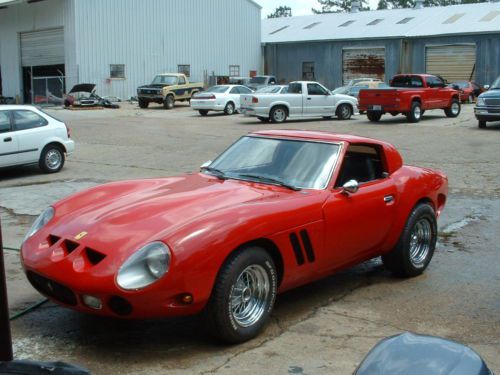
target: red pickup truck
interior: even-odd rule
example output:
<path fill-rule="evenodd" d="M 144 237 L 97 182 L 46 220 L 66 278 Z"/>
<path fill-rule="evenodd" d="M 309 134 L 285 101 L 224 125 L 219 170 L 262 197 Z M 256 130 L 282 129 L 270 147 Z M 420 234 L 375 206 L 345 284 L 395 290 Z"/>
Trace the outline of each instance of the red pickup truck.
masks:
<path fill-rule="evenodd" d="M 426 110 L 435 109 L 444 109 L 445 113 L 447 117 L 456 117 L 460 114 L 461 108 L 459 96 L 459 92 L 447 86 L 441 78 L 436 76 L 424 74 L 401 74 L 394 77 L 390 82 L 391 89 L 365 89 L 360 91 L 359 98 L 359 111 L 366 111 L 369 120 L 373 122 L 378 122 L 383 114 L 388 113 L 394 116 L 398 114 L 405 114 L 409 123 L 418 123 Z"/>

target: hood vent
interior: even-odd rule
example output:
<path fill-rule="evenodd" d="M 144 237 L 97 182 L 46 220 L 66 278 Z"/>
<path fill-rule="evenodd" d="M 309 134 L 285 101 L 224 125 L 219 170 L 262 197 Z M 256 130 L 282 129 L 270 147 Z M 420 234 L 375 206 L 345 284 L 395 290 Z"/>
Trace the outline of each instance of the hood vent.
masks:
<path fill-rule="evenodd" d="M 99 252 L 89 248 L 86 248 L 85 251 L 86 256 L 89 262 L 94 266 L 100 263 L 100 262 L 107 256 Z"/>

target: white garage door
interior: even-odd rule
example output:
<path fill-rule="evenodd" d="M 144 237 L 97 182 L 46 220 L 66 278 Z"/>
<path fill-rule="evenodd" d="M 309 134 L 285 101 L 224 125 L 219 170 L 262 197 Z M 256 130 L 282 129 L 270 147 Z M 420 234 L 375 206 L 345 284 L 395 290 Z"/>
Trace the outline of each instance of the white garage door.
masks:
<path fill-rule="evenodd" d="M 346 85 L 351 79 L 362 78 L 378 78 L 384 81 L 385 77 L 385 48 L 366 48 L 362 49 L 343 49 L 343 81 Z"/>
<path fill-rule="evenodd" d="M 21 33 L 21 58 L 23 67 L 38 66 L 55 65 L 64 64 L 64 33 L 62 28 L 54 29 L 25 33 Z"/>
<path fill-rule="evenodd" d="M 450 82 L 461 80 L 468 80 L 473 77 L 475 61 L 476 61 L 476 45 L 456 45 L 432 46 L 426 46 L 426 72 L 429 74 L 440 75 Z"/>

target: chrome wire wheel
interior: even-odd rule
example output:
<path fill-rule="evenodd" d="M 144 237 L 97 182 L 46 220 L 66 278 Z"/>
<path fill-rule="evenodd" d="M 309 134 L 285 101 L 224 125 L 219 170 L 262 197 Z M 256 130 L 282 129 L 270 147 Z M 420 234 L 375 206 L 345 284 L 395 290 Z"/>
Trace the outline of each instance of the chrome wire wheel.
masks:
<path fill-rule="evenodd" d="M 240 326 L 245 327 L 251 326 L 260 320 L 265 311 L 271 287 L 268 274 L 262 266 L 258 265 L 252 265 L 244 269 L 242 273 L 238 276 L 237 280 L 232 289 L 230 297 L 231 308 L 231 312 L 234 319 Z"/>
<path fill-rule="evenodd" d="M 422 218 L 414 226 L 410 236 L 410 261 L 415 267 L 419 267 L 423 266 L 426 260 L 430 250 L 432 242 L 432 229 L 431 224 L 426 218 Z"/>
<path fill-rule="evenodd" d="M 61 164 L 63 159 L 63 155 L 62 154 L 59 150 L 55 149 L 51 149 L 46 153 L 45 158 L 45 163 L 48 169 L 53 170 L 55 170 L 59 168 Z"/>

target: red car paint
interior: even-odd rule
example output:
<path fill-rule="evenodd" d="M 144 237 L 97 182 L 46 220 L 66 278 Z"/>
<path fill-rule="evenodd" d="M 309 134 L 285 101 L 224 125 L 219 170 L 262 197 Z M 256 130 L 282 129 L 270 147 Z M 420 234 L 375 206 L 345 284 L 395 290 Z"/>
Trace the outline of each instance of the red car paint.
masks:
<path fill-rule="evenodd" d="M 347 267 L 390 251 L 396 244 L 412 208 L 421 200 L 430 201 L 438 216 L 445 204 L 448 185 L 446 176 L 437 171 L 403 165 L 401 156 L 393 146 L 384 142 L 361 137 L 320 132 L 286 131 L 260 131 L 252 136 L 341 143 L 342 150 L 328 186 L 325 190 L 294 191 L 278 186 L 235 180 L 223 180 L 201 173 L 190 173 L 175 177 L 110 183 L 81 192 L 54 204 L 55 216 L 48 224 L 22 245 L 22 259 L 25 272 L 34 272 L 69 288 L 78 296 L 78 303 L 71 308 L 84 312 L 112 316 L 118 316 L 108 307 L 111 296 L 123 296 L 133 307 L 127 318 L 142 318 L 189 315 L 201 312 L 209 298 L 218 272 L 225 259 L 236 249 L 248 243 L 257 243 L 276 254 L 281 261 L 279 287 L 280 292 L 314 281 Z M 169 273 L 155 283 L 139 291 L 125 291 L 120 289 L 115 280 L 119 268 L 128 257 L 142 246 L 153 241 L 162 241 L 170 247 L 172 256 Z M 349 145 L 375 145 L 382 150 L 382 161 L 389 177 L 362 184 L 356 194 L 346 196 L 335 184 L 343 158 Z M 290 241 L 290 233 L 298 233 L 307 228 L 314 252 L 314 260 L 299 266 Z M 104 300 L 102 310 L 92 310 L 81 302 L 81 294 L 91 295 Z M 106 257 L 94 266 L 85 249 L 91 248 Z M 68 254 L 63 245 L 65 238 L 78 246 Z M 193 296 L 193 303 L 185 305 L 180 298 L 187 293 Z M 394 195 L 394 201 L 386 204 L 383 198 L 388 194 Z M 83 232 L 88 234 L 76 241 Z"/>
<path fill-rule="evenodd" d="M 459 91 L 460 95 L 460 100 L 463 102 L 467 102 L 470 101 L 471 103 L 475 96 L 475 92 L 478 88 L 473 85 L 472 82 L 466 81 L 456 81 L 458 82 L 453 82 L 448 85 L 450 87 L 455 89 Z"/>
<path fill-rule="evenodd" d="M 390 89 L 365 89 L 360 91 L 359 98 L 359 111 L 369 111 L 374 110 L 382 113 L 387 113 L 396 114 L 409 112 L 413 101 L 419 101 L 422 106 L 422 110 L 439 109 L 445 109 L 450 107 L 453 98 L 459 98 L 459 93 L 455 90 L 446 86 L 443 81 L 443 87 L 431 87 L 428 82 L 438 77 L 425 74 L 404 74 L 394 76 L 391 82 L 391 86 L 393 86 L 393 82 L 403 77 L 413 80 L 415 84 L 406 88 L 402 87 L 392 87 Z M 374 109 L 374 106 L 380 106 L 380 109 Z"/>

